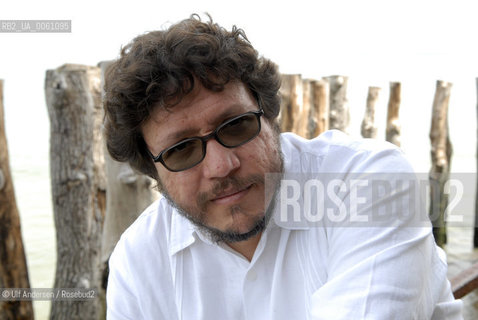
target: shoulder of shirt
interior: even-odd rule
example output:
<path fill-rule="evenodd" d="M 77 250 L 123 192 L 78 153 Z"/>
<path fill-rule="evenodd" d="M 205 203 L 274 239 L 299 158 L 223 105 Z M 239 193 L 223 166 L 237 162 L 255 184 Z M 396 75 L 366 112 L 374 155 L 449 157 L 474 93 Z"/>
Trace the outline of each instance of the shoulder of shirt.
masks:
<path fill-rule="evenodd" d="M 335 148 L 344 148 L 354 150 L 358 152 L 362 151 L 367 152 L 390 150 L 401 152 L 401 150 L 396 146 L 386 141 L 375 139 L 371 139 L 363 138 L 359 139 L 351 137 L 345 133 L 338 130 L 329 130 L 312 139 L 307 139 L 290 132 L 281 133 L 281 142 L 283 150 L 290 152 L 297 152 L 301 153 L 306 152 L 324 156 Z"/>
<path fill-rule="evenodd" d="M 360 139 L 354 138 L 338 130 L 330 130 L 321 134 L 315 138 L 309 140 L 292 133 L 281 133 L 281 145 L 286 172 L 314 172 L 333 171 L 337 172 L 346 171 L 360 171 L 366 170 L 368 166 L 375 166 L 379 164 L 385 165 L 385 168 L 369 168 L 372 170 L 380 170 L 389 168 L 392 171 L 398 168 L 393 163 L 399 162 L 401 171 L 413 172 L 413 169 L 400 148 L 388 142 L 375 139 Z"/>

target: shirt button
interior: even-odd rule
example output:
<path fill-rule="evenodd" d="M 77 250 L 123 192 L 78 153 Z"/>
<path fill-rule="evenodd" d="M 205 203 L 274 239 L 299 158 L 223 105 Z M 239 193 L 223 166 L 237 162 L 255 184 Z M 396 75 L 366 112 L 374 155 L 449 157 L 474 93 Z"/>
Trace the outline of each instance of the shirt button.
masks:
<path fill-rule="evenodd" d="M 252 270 L 248 272 L 247 276 L 247 280 L 250 281 L 255 281 L 257 278 L 257 272 L 256 272 Z"/>

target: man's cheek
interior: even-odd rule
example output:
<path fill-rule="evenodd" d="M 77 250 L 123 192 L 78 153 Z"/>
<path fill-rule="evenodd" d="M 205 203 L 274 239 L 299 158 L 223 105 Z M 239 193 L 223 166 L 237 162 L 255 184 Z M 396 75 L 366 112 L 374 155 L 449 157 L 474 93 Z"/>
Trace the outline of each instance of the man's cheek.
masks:
<path fill-rule="evenodd" d="M 172 199 L 179 204 L 188 207 L 194 206 L 196 204 L 196 200 L 198 192 L 193 190 L 191 190 L 191 182 L 180 181 L 176 181 L 172 180 L 168 185 L 167 190 Z"/>

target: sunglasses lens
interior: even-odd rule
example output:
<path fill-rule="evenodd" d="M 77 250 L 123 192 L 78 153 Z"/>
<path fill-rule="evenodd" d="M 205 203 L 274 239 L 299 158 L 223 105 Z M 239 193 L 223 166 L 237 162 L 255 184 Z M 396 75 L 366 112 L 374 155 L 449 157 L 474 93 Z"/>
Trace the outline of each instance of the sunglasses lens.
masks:
<path fill-rule="evenodd" d="M 204 159 L 206 150 L 206 142 L 213 134 L 206 138 L 201 138 L 197 137 L 184 140 L 176 144 L 162 152 L 160 159 L 154 161 L 161 161 L 168 170 L 175 171 L 181 171 L 192 167 L 199 163 Z M 251 140 L 258 135 L 261 129 L 260 122 L 260 117 L 263 113 L 254 113 L 250 112 L 229 120 L 218 127 L 215 133 L 217 140 L 226 147 L 232 148 L 237 147 Z"/>
<path fill-rule="evenodd" d="M 198 138 L 192 138 L 181 142 L 171 147 L 165 151 L 162 155 L 162 159 L 164 163 L 167 168 L 173 171 L 179 171 L 191 167 L 200 162 L 203 158 L 204 154 L 203 150 L 202 141 Z"/>
<path fill-rule="evenodd" d="M 246 114 L 239 117 L 232 119 L 224 124 L 218 129 L 217 134 L 218 138 L 225 146 L 230 147 L 236 147 L 241 145 L 249 141 L 255 137 L 259 133 L 260 129 L 260 119 L 254 114 Z"/>

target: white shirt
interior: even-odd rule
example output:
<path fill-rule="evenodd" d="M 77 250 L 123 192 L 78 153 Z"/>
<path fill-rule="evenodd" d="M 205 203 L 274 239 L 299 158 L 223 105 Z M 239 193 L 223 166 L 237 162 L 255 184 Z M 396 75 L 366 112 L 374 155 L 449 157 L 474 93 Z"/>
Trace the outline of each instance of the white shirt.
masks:
<path fill-rule="evenodd" d="M 116 319 L 262 319 L 287 320 L 298 319 L 462 319 L 462 302 L 454 299 L 446 276 L 447 266 L 442 251 L 436 249 L 429 223 L 422 227 L 408 225 L 409 220 L 401 219 L 391 227 L 368 227 L 347 225 L 349 220 L 331 221 L 327 219 L 316 224 L 286 223 L 276 214 L 263 233 L 251 262 L 227 246 L 214 244 L 171 207 L 163 197 L 146 210 L 123 234 L 110 259 L 110 270 L 107 293 L 107 319 Z M 408 172 L 412 169 L 399 150 L 388 144 L 366 140 L 358 142 L 337 131 L 329 131 L 310 141 L 288 133 L 280 136 L 286 172 L 344 172 L 381 172 L 385 171 Z M 374 206 L 361 200 L 363 205 L 360 214 L 366 214 Z"/>

